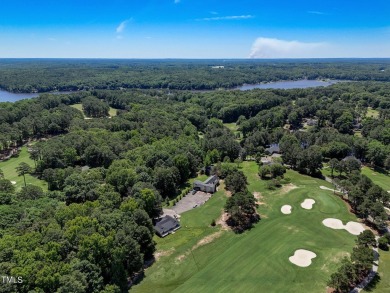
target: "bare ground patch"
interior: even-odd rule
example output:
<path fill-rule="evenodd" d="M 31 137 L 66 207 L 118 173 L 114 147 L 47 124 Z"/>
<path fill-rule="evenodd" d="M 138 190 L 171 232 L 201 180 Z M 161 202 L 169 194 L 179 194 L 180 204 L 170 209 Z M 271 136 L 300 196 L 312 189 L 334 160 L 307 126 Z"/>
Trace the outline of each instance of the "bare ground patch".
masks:
<path fill-rule="evenodd" d="M 165 256 L 169 256 L 170 255 L 174 252 L 174 248 L 171 248 L 171 249 L 163 251 L 157 251 L 154 255 L 156 261 L 158 261 L 161 257 Z"/>
<path fill-rule="evenodd" d="M 191 250 L 193 251 L 194 250 L 201 246 L 205 245 L 212 242 L 213 241 L 218 238 L 222 235 L 222 231 L 217 231 L 219 232 L 216 232 L 203 238 L 204 239 L 199 240 L 197 244 L 193 246 Z"/>
<path fill-rule="evenodd" d="M 177 257 L 176 258 L 176 262 L 181 262 L 193 251 L 202 246 L 210 243 L 221 236 L 223 232 L 224 231 L 220 230 L 216 232 L 203 238 L 196 243 L 191 249 L 182 254 Z"/>
<path fill-rule="evenodd" d="M 258 205 L 266 205 L 266 204 L 263 200 L 264 197 L 262 196 L 260 192 L 253 192 L 253 195 L 256 200 L 255 204 L 256 203 Z"/>
<path fill-rule="evenodd" d="M 220 217 L 216 222 L 216 224 L 221 226 L 222 230 L 230 230 L 230 228 L 227 224 L 226 222 L 228 219 L 229 218 L 228 213 L 227 213 L 223 211 L 222 210 L 222 215 Z"/>
<path fill-rule="evenodd" d="M 280 189 L 280 193 L 282 194 L 285 194 L 299 187 L 297 187 L 297 186 L 291 183 L 287 184 L 283 185 L 284 186 Z"/>

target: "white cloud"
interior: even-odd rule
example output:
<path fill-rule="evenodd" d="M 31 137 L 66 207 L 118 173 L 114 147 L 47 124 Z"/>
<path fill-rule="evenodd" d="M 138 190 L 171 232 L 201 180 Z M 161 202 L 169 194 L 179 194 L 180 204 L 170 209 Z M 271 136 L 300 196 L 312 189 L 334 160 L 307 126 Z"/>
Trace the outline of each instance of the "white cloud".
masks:
<path fill-rule="evenodd" d="M 130 20 L 124 20 L 126 21 L 122 21 L 118 26 L 116 29 L 116 33 L 121 33 L 125 30 L 126 26 Z"/>
<path fill-rule="evenodd" d="M 324 57 L 324 54 L 328 54 L 326 49 L 330 49 L 327 43 L 308 43 L 297 41 L 290 41 L 271 38 L 265 38 L 261 37 L 256 39 L 252 46 L 250 55 L 248 56 L 251 58 L 317 58 Z"/>
<path fill-rule="evenodd" d="M 210 11 L 209 13 L 213 15 L 217 15 L 219 13 L 215 11 Z"/>
<path fill-rule="evenodd" d="M 307 13 L 312 14 L 321 15 L 325 15 L 325 13 L 324 12 L 316 11 L 307 11 Z"/>
<path fill-rule="evenodd" d="M 237 15 L 235 16 L 227 16 L 215 17 L 205 18 L 197 19 L 197 21 L 209 21 L 226 20 L 232 20 L 249 19 L 254 18 L 254 16 L 252 15 Z"/>

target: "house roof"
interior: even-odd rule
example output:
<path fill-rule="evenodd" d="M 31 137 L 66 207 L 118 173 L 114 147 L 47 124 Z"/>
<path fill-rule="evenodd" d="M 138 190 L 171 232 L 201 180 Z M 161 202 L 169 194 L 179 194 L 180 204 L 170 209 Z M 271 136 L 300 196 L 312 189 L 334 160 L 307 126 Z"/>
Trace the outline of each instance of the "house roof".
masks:
<path fill-rule="evenodd" d="M 267 151 L 271 154 L 275 153 L 279 153 L 280 151 L 280 149 L 279 144 L 271 144 L 273 145 L 269 145 L 271 146 L 265 149 L 265 151 Z"/>
<path fill-rule="evenodd" d="M 179 226 L 180 226 L 179 222 L 171 216 L 168 215 L 164 217 L 158 222 L 156 224 L 154 227 L 155 231 L 159 233 L 161 235 L 163 235 Z"/>
<path fill-rule="evenodd" d="M 215 175 L 213 175 L 209 177 L 203 182 L 206 184 L 211 184 L 215 185 L 217 183 L 218 179 L 219 178 Z"/>

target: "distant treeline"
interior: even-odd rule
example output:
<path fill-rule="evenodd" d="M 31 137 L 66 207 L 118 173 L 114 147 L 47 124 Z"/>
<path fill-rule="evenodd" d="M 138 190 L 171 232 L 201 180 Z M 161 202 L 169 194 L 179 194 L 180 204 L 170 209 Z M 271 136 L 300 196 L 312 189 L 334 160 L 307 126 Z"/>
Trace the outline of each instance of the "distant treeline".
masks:
<path fill-rule="evenodd" d="M 156 88 L 187 90 L 207 90 L 221 88 L 232 88 L 247 83 L 251 84 L 256 83 L 283 80 L 312 79 L 330 79 L 364 81 L 390 81 L 390 59 L 328 59 L 286 60 L 127 60 L 53 59 L 0 59 L 0 88 L 13 92 L 46 92 L 56 90 L 65 91 L 74 90 L 136 88 L 145 89 Z M 211 68 L 214 66 L 223 66 L 223 68 Z"/>

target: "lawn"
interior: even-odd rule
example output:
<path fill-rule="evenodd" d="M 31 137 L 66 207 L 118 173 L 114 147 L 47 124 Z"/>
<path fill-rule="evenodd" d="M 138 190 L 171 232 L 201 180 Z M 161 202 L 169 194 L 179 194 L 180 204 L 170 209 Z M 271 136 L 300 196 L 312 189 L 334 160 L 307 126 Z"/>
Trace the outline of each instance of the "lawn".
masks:
<path fill-rule="evenodd" d="M 363 290 L 363 292 L 381 293 L 385 293 L 390 292 L 390 277 L 389 279 L 390 271 L 390 252 L 388 251 L 379 250 L 380 257 L 379 264 L 379 270 L 378 268 L 379 275 L 369 286 L 366 290 Z"/>
<path fill-rule="evenodd" d="M 79 104 L 74 104 L 70 106 L 82 112 L 85 118 L 88 118 L 84 113 L 82 109 L 82 105 L 81 103 Z M 116 116 L 117 114 L 117 109 L 110 107 L 109 112 L 109 116 L 112 117 Z"/>
<path fill-rule="evenodd" d="M 381 187 L 385 190 L 388 191 L 390 191 L 390 176 L 385 173 L 384 171 L 380 170 L 374 170 L 366 166 L 362 168 L 361 173 L 365 175 L 370 178 L 373 182 Z"/>
<path fill-rule="evenodd" d="M 230 130 L 237 136 L 237 140 L 239 141 L 242 136 L 242 132 L 238 130 L 239 126 L 235 123 L 224 123 L 225 128 L 226 127 Z"/>
<path fill-rule="evenodd" d="M 368 107 L 366 115 L 366 117 L 378 118 L 379 116 L 379 111 L 376 110 L 371 108 L 372 107 Z"/>
<path fill-rule="evenodd" d="M 266 190 L 266 182 L 259 180 L 257 174 L 257 165 L 253 162 L 243 162 L 242 169 L 247 176 L 251 192 L 261 192 L 263 204 L 258 207 L 262 219 L 254 228 L 241 235 L 208 226 L 212 219 L 218 218 L 226 198 L 223 191 L 217 192 L 205 205 L 183 214 L 181 219 L 182 229 L 164 239 L 156 238 L 158 251 L 168 255 L 163 256 L 151 267 L 146 270 L 144 281 L 130 290 L 136 292 L 304 292 L 325 292 L 326 283 L 331 273 L 335 271 L 335 265 L 341 257 L 352 251 L 355 237 L 342 230 L 332 230 L 322 225 L 322 219 L 333 217 L 345 221 L 356 220 L 355 216 L 349 213 L 344 202 L 337 197 L 333 196 L 332 192 L 320 189 L 320 185 L 331 187 L 327 182 L 299 174 L 289 170 L 286 175 L 294 184 L 275 191 Z M 311 266 L 304 268 L 297 267 L 287 260 L 299 248 L 311 250 L 317 254 Z M 307 197 L 315 199 L 316 203 L 312 210 L 304 210 L 299 205 Z M 279 210 L 284 203 L 293 206 L 291 215 L 283 215 Z M 200 246 L 195 245 L 200 241 L 208 244 Z M 216 238 L 204 238 L 211 234 Z"/>
<path fill-rule="evenodd" d="M 14 157 L 6 161 L 0 162 L 0 167 L 3 171 L 6 179 L 16 182 L 15 187 L 19 189 L 24 186 L 23 176 L 18 176 L 16 168 L 22 161 L 28 164 L 32 167 L 34 167 L 34 161 L 29 158 L 29 154 L 25 145 L 21 151 L 18 157 Z M 38 186 L 47 191 L 47 184 L 46 182 L 28 174 L 26 176 L 26 183 Z"/>

